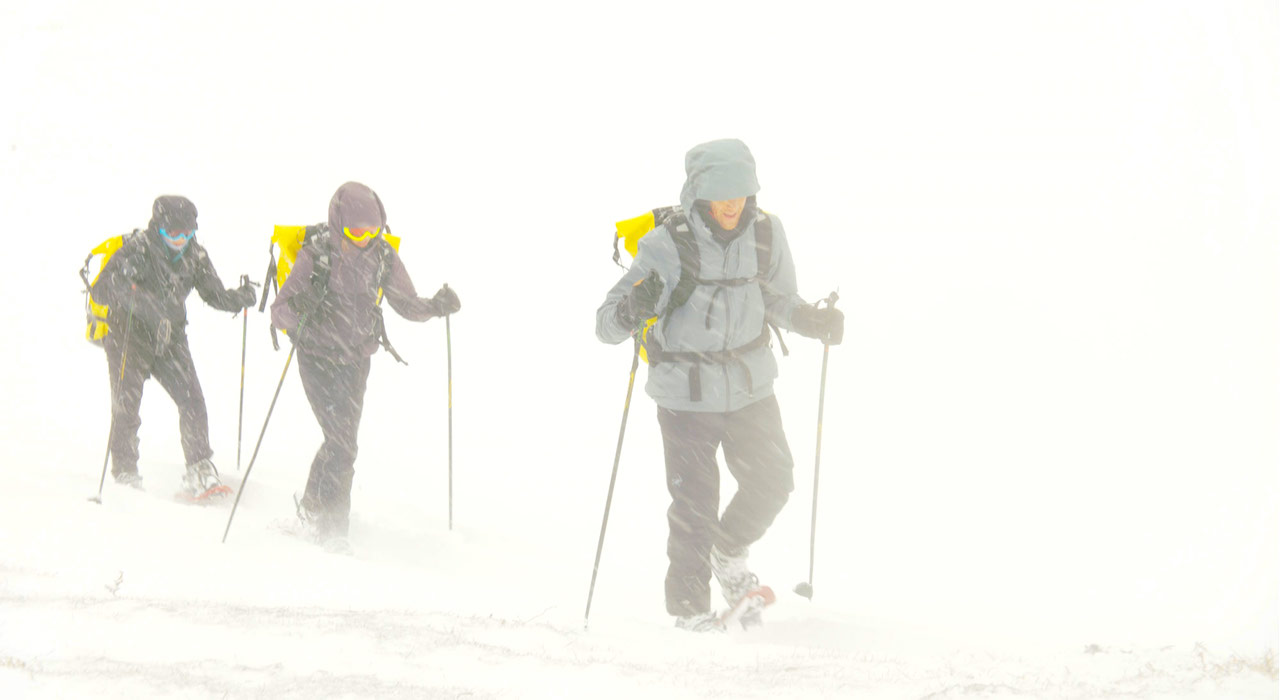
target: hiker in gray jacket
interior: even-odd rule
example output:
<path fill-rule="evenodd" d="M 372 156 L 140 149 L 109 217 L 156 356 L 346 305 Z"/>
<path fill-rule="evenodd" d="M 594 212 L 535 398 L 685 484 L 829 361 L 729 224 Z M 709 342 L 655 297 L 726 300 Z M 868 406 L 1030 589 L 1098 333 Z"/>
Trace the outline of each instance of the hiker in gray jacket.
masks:
<path fill-rule="evenodd" d="M 757 208 L 758 185 L 753 157 L 744 142 L 728 138 L 695 146 L 685 157 L 687 178 L 680 197 L 680 212 L 641 238 L 633 265 L 613 287 L 596 313 L 596 337 L 614 345 L 634 336 L 649 318 L 658 316 L 644 343 L 650 366 L 645 389 L 658 405 L 658 419 L 664 442 L 667 484 L 673 501 L 669 509 L 668 570 L 665 583 L 666 607 L 680 628 L 701 631 L 724 629 L 710 605 L 710 580 L 713 573 L 731 607 L 759 585 L 747 565 L 748 547 L 764 534 L 793 491 L 792 462 L 773 389 L 778 367 L 769 345 L 769 324 L 837 345 L 843 336 L 843 314 L 837 309 L 811 306 L 798 297 L 794 266 L 780 219 Z M 720 446 L 739 490 L 721 515 L 719 509 L 719 468 L 715 453 Z M 681 247 L 686 247 L 685 258 L 696 260 L 696 276 L 682 275 Z M 757 610 L 743 624 L 759 623 Z"/>
<path fill-rule="evenodd" d="M 371 356 L 381 344 L 394 354 L 386 338 L 378 295 L 384 294 L 392 309 L 408 320 L 421 322 L 460 310 L 460 300 L 446 284 L 431 298 L 420 298 L 399 256 L 382 235 L 386 228 L 386 213 L 378 194 L 363 184 L 348 181 L 331 198 L 327 226 L 309 227 L 308 241 L 301 249 L 290 274 L 271 307 L 273 327 L 286 331 L 297 349 L 299 371 L 305 392 L 325 438 L 314 459 L 304 493 L 297 503 L 297 512 L 313 538 L 330 550 L 347 550 L 350 504 L 358 433 Z"/>

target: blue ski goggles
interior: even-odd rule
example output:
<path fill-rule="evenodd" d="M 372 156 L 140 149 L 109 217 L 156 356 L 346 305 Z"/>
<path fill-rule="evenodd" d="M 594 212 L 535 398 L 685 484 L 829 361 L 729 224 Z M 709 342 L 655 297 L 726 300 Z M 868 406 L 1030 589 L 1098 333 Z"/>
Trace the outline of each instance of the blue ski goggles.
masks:
<path fill-rule="evenodd" d="M 184 244 L 192 239 L 196 234 L 197 230 L 193 229 L 182 231 L 171 231 L 164 228 L 160 228 L 159 233 L 170 242 Z"/>

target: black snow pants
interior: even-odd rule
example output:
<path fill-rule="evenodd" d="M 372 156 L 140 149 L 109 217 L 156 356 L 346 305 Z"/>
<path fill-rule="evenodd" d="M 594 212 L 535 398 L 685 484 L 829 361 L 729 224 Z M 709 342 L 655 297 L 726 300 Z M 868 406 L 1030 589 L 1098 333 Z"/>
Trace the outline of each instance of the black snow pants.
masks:
<path fill-rule="evenodd" d="M 793 489 L 793 460 L 784 434 L 777 399 L 771 395 L 732 413 L 685 412 L 658 408 L 658 417 L 664 443 L 667 483 L 673 501 L 668 511 L 669 531 L 668 549 L 669 567 L 665 581 L 666 605 L 669 614 L 683 616 L 710 611 L 710 551 L 713 544 L 723 552 L 752 544 L 761 538 L 783 507 Z M 723 446 L 727 467 L 739 488 L 721 516 L 719 512 L 720 476 L 716 455 L 718 447 Z"/>
<path fill-rule="evenodd" d="M 126 353 L 124 333 L 117 329 L 107 334 L 104 341 L 111 383 L 113 423 L 110 438 L 112 476 L 137 472 L 138 452 L 138 432 L 141 422 L 139 413 L 144 381 L 153 376 L 178 407 L 181 443 L 187 465 L 211 457 L 207 409 L 185 334 L 181 333 L 159 352 L 145 333 L 136 333 L 129 339 Z"/>
<path fill-rule="evenodd" d="M 314 457 L 302 501 L 304 507 L 318 515 L 321 535 L 346 536 L 348 531 L 352 484 L 354 476 L 354 463 L 358 452 L 357 438 L 370 367 L 370 357 L 365 357 L 353 364 L 343 364 L 299 350 L 297 354 L 300 374 L 305 393 L 324 436 L 324 441 Z"/>

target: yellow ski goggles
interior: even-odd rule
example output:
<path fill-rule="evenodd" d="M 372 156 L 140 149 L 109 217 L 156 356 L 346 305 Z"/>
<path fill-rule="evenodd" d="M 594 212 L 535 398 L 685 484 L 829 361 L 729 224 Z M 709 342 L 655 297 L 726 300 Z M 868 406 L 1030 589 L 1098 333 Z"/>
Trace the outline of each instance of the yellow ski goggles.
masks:
<path fill-rule="evenodd" d="M 343 231 L 346 236 L 354 242 L 359 243 L 368 241 L 379 235 L 380 231 L 380 227 L 344 227 Z"/>

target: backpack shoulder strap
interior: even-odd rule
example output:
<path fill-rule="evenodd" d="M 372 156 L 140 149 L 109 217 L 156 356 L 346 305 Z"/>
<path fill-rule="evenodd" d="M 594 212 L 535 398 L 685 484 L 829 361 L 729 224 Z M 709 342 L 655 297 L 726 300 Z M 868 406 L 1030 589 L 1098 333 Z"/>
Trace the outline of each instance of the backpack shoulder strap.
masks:
<path fill-rule="evenodd" d="M 757 264 L 756 281 L 762 282 L 767 279 L 772 260 L 773 227 L 771 216 L 761 211 L 755 223 L 755 244 L 757 256 Z"/>
<path fill-rule="evenodd" d="M 700 271 L 700 253 L 693 231 L 684 215 L 681 213 L 668 217 L 664 223 L 674 242 L 680 262 L 680 277 L 663 312 L 664 316 L 686 303 L 696 287 Z"/>
<path fill-rule="evenodd" d="M 680 205 L 671 205 L 655 208 L 650 212 L 653 217 L 653 223 L 654 227 L 665 224 L 668 221 L 678 217 L 683 217 L 683 211 Z"/>
<path fill-rule="evenodd" d="M 269 260 L 263 284 L 263 292 L 260 299 L 258 310 L 260 313 L 265 312 L 269 296 L 273 290 L 278 294 L 279 290 L 277 270 L 278 272 L 277 262 L 275 256 L 275 243 L 269 243 Z M 273 333 L 273 342 L 274 340 L 274 327 L 272 327 Z"/>
<path fill-rule="evenodd" d="M 322 298 L 327 291 L 331 269 L 331 261 L 329 245 L 329 232 L 327 224 L 319 224 L 314 226 L 308 226 L 303 242 L 303 248 L 312 248 L 313 266 L 310 279 L 311 285 Z"/>
<path fill-rule="evenodd" d="M 375 277 L 375 281 L 378 290 L 377 299 L 377 303 L 380 304 L 382 299 L 382 295 L 381 291 L 392 271 L 392 255 L 394 251 L 390 243 L 379 236 L 374 243 L 377 245 L 378 263 L 378 267 Z"/>
<path fill-rule="evenodd" d="M 94 251 L 104 253 L 104 260 L 112 257 L 116 254 L 121 253 L 136 255 L 145 252 L 141 249 L 146 245 L 142 229 L 134 229 L 133 231 L 110 238 Z"/>
<path fill-rule="evenodd" d="M 757 272 L 754 279 L 759 284 L 763 285 L 767 280 L 772 261 L 773 233 L 772 218 L 766 213 L 761 211 L 756 222 L 755 233 L 755 241 L 757 256 Z M 766 320 L 766 337 L 768 333 L 767 328 L 772 328 L 777 338 L 783 355 L 788 357 L 789 351 L 777 326 Z"/>
<path fill-rule="evenodd" d="M 150 259 L 145 232 L 139 228 L 132 231 L 109 239 L 103 244 L 107 246 L 104 252 L 103 265 L 115 255 L 122 255 L 122 260 L 128 260 L 132 259 L 138 264 L 149 265 Z"/>
<path fill-rule="evenodd" d="M 305 226 L 301 245 L 298 250 L 298 255 L 304 250 L 312 250 L 313 264 L 309 282 L 317 295 L 322 299 L 327 292 L 331 266 L 328 241 L 329 229 L 326 223 Z M 273 244 L 269 245 L 271 256 L 259 311 L 265 310 L 267 297 L 267 287 L 269 283 L 278 288 Z M 275 326 L 271 324 L 270 329 L 274 349 L 280 350 Z"/>
<path fill-rule="evenodd" d="M 391 243 L 380 237 L 376 239 L 378 259 L 378 266 L 374 280 L 376 295 L 374 310 L 375 316 L 375 334 L 379 343 L 397 362 L 407 365 L 408 363 L 398 354 L 387 335 L 385 318 L 381 304 L 383 297 L 383 288 L 392 270 L 392 256 L 394 252 Z"/>
<path fill-rule="evenodd" d="M 664 311 L 664 316 L 687 302 L 699 281 L 700 265 L 699 249 L 691 227 L 682 212 L 669 216 L 664 222 L 675 244 L 681 265 L 681 276 Z M 747 281 L 763 282 L 767 277 L 772 262 L 773 236 L 772 219 L 766 214 L 761 212 L 755 224 L 755 242 L 757 269 L 755 276 Z"/>

